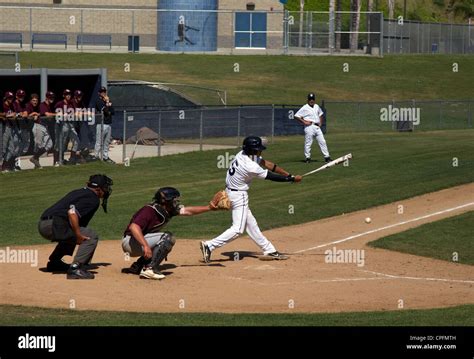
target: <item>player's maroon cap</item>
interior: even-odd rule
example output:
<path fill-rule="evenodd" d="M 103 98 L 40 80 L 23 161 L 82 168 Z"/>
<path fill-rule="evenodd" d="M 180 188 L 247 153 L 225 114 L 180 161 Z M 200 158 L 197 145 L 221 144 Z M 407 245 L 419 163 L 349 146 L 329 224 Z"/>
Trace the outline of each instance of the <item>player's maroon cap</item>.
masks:
<path fill-rule="evenodd" d="M 80 90 L 75 90 L 74 95 L 75 97 L 79 97 L 83 95 L 83 92 Z"/>
<path fill-rule="evenodd" d="M 14 96 L 14 94 L 12 92 L 8 91 L 6 93 L 5 91 L 4 98 L 4 99 L 13 98 Z"/>
<path fill-rule="evenodd" d="M 50 91 L 47 91 L 46 94 L 46 98 L 49 99 L 54 99 L 55 97 L 55 96 L 54 92 Z"/>
<path fill-rule="evenodd" d="M 71 95 L 72 94 L 71 91 L 72 90 L 66 89 L 63 91 L 63 96 Z"/>
<path fill-rule="evenodd" d="M 26 95 L 25 91 L 21 89 L 18 89 L 16 92 L 16 96 L 19 97 L 25 97 Z"/>

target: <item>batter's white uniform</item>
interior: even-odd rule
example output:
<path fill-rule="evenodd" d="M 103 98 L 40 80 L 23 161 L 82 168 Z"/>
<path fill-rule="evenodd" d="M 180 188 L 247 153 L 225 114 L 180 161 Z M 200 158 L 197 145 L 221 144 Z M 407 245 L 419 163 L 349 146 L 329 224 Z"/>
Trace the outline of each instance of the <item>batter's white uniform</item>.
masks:
<path fill-rule="evenodd" d="M 295 117 L 299 117 L 307 121 L 311 121 L 313 123 L 305 127 L 305 137 L 304 154 L 306 159 L 311 158 L 311 147 L 315 136 L 317 140 L 322 153 L 325 158 L 331 157 L 330 156 L 324 136 L 319 126 L 320 122 L 320 116 L 324 115 L 320 107 L 316 103 L 312 108 L 309 104 L 305 104 L 295 115 Z"/>
<path fill-rule="evenodd" d="M 211 252 L 236 238 L 245 231 L 255 242 L 261 249 L 264 255 L 275 252 L 276 250 L 270 241 L 264 236 L 259 228 L 256 220 L 249 207 L 249 200 L 247 191 L 253 178 L 265 179 L 267 175 L 268 171 L 260 166 L 261 157 L 254 156 L 256 160 L 253 160 L 241 150 L 236 156 L 227 173 L 226 182 L 226 191 L 231 201 L 232 217 L 233 222 L 231 227 L 214 239 L 205 242 Z"/>

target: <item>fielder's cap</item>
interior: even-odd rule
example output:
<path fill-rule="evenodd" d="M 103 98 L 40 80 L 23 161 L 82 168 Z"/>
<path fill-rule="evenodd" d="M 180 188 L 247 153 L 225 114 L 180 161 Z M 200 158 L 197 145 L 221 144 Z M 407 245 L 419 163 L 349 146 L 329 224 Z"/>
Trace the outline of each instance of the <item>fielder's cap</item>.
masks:
<path fill-rule="evenodd" d="M 66 88 L 63 92 L 63 96 L 71 95 L 72 94 L 71 90 L 67 89 Z"/>
<path fill-rule="evenodd" d="M 307 97 L 308 101 L 310 100 L 314 100 L 316 99 L 316 95 L 313 93 L 309 93 Z"/>
<path fill-rule="evenodd" d="M 19 88 L 16 92 L 16 96 L 19 97 L 25 97 L 26 94 L 24 90 L 20 89 Z"/>
<path fill-rule="evenodd" d="M 103 86 L 99 89 L 99 93 L 107 92 L 107 88 Z"/>
<path fill-rule="evenodd" d="M 8 91 L 6 93 L 5 91 L 4 98 L 5 99 L 13 98 L 14 96 L 14 94 L 12 92 Z"/>
<path fill-rule="evenodd" d="M 46 94 L 46 98 L 50 99 L 54 99 L 55 97 L 55 96 L 54 92 L 51 91 L 47 91 Z"/>
<path fill-rule="evenodd" d="M 79 97 L 83 95 L 82 91 L 80 90 L 75 90 L 74 95 L 75 97 Z"/>

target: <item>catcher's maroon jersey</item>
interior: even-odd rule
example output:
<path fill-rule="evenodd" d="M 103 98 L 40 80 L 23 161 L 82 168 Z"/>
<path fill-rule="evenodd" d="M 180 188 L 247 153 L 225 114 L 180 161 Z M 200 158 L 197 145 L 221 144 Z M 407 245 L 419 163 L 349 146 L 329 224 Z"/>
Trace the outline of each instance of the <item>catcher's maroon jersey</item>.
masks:
<path fill-rule="evenodd" d="M 150 233 L 155 233 L 160 231 L 160 230 L 171 218 L 167 211 L 161 206 L 157 204 L 151 204 L 143 207 L 134 214 L 125 232 L 124 231 L 124 236 L 133 236 L 129 228 L 132 223 L 137 224 L 141 228 L 143 235 Z"/>

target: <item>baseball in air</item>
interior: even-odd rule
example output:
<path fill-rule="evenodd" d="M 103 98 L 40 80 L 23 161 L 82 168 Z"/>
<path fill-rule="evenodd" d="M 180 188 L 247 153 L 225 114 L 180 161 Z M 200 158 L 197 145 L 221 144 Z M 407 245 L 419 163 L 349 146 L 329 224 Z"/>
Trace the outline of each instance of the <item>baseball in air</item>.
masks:
<path fill-rule="evenodd" d="M 371 223 L 371 219 L 372 218 L 368 217 L 366 218 L 365 219 L 366 224 L 367 223 Z"/>

